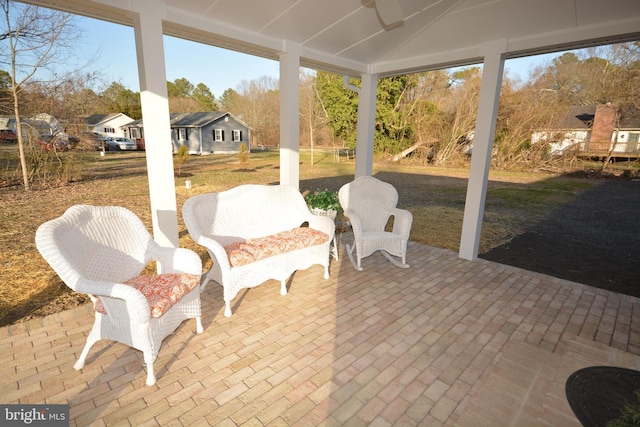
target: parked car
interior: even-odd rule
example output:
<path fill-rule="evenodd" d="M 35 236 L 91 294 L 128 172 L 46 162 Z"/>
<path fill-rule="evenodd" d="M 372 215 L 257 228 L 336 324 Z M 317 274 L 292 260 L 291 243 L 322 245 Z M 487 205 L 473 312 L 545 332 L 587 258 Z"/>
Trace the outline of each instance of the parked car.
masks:
<path fill-rule="evenodd" d="M 108 146 L 108 150 L 134 151 L 137 150 L 137 146 L 135 142 L 128 138 L 124 137 L 108 137 L 104 139 Z"/>
<path fill-rule="evenodd" d="M 42 151 L 49 151 L 54 150 L 59 152 L 64 151 L 69 151 L 72 147 L 68 139 L 59 137 L 58 135 L 45 134 L 41 134 L 39 140 L 40 146 Z"/>
<path fill-rule="evenodd" d="M 84 132 L 79 135 L 79 142 L 78 147 L 83 150 L 88 151 L 92 150 L 101 151 L 107 151 L 108 149 L 107 143 L 105 142 L 104 138 L 101 134 L 93 132 Z"/>
<path fill-rule="evenodd" d="M 0 129 L 0 142 L 13 143 L 17 142 L 17 137 L 16 132 L 10 129 Z"/>

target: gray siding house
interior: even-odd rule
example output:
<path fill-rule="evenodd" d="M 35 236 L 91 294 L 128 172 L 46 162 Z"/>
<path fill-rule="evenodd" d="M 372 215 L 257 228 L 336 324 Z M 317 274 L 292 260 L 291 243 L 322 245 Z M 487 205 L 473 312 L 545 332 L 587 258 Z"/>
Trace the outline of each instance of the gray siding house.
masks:
<path fill-rule="evenodd" d="M 174 113 L 170 116 L 171 135 L 174 151 L 178 150 L 181 145 L 187 145 L 190 154 L 204 154 L 235 153 L 239 152 L 240 145 L 244 143 L 250 149 L 250 127 L 237 117 L 228 112 L 214 112 Z"/>
<path fill-rule="evenodd" d="M 240 145 L 244 142 L 249 150 L 250 146 L 250 127 L 237 117 L 228 112 L 214 112 L 171 113 L 170 117 L 171 139 L 174 153 L 183 145 L 187 146 L 190 154 L 212 154 L 235 153 L 239 152 Z M 122 127 L 125 134 L 134 139 L 140 148 L 145 149 L 144 128 L 143 120 L 137 120 Z"/>

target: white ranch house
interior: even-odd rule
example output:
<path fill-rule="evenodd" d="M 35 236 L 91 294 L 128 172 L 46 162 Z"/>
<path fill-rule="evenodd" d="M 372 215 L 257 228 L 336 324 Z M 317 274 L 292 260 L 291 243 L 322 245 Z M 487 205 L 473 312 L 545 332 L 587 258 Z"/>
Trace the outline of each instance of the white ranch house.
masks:
<path fill-rule="evenodd" d="M 85 128 L 87 132 L 100 134 L 105 137 L 129 137 L 123 130 L 125 125 L 134 121 L 132 118 L 122 113 L 110 113 L 108 114 L 95 114 L 84 118 Z"/>
<path fill-rule="evenodd" d="M 606 156 L 609 151 L 616 157 L 640 158 L 640 112 L 632 108 L 623 112 L 620 120 L 616 120 L 616 110 L 609 105 L 573 106 L 570 113 L 560 119 L 555 128 L 537 131 L 532 134 L 532 143 L 549 142 L 550 151 L 552 155 L 573 154 L 586 157 Z"/>

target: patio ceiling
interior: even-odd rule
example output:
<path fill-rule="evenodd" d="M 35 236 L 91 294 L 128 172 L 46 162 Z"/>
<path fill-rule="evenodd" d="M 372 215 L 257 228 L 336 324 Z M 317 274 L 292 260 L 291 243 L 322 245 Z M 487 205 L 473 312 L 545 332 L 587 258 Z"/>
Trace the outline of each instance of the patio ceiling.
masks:
<path fill-rule="evenodd" d="M 636 0 L 426 0 L 398 0 L 404 12 L 404 20 L 390 27 L 385 27 L 376 10 L 374 0 L 127 0 L 30 0 L 29 2 L 126 25 L 133 25 L 134 11 L 163 10 L 163 23 L 166 34 L 276 60 L 279 53 L 294 47 L 300 50 L 302 66 L 355 75 L 367 73 L 381 76 L 483 62 L 483 44 L 496 41 L 506 42 L 506 58 L 640 39 L 640 2 Z"/>

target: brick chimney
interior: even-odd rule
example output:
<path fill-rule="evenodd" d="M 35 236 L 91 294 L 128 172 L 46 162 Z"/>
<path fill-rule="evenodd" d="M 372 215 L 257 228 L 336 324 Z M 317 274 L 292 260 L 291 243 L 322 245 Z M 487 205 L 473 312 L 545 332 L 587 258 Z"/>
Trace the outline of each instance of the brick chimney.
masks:
<path fill-rule="evenodd" d="M 616 115 L 616 109 L 610 103 L 605 105 L 597 105 L 594 118 L 591 137 L 591 142 L 601 142 L 609 144 L 611 141 L 613 132 L 615 127 Z"/>

